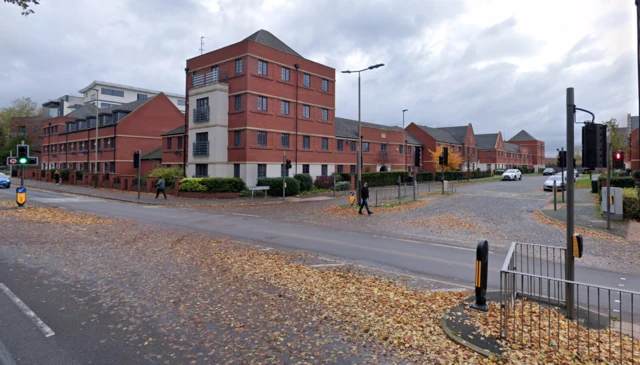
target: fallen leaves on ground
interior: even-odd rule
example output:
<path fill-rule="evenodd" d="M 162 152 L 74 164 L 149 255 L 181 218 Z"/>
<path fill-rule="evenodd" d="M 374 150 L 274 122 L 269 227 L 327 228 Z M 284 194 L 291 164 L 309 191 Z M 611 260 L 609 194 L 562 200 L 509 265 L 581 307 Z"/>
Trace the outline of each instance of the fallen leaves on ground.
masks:
<path fill-rule="evenodd" d="M 447 233 L 460 230 L 475 231 L 482 234 L 487 234 L 488 232 L 480 230 L 480 228 L 473 220 L 463 213 L 450 213 L 448 214 L 438 215 L 425 218 L 418 220 L 408 220 L 407 223 L 411 225 L 423 228 L 426 228 L 437 231 L 441 233 Z"/>
<path fill-rule="evenodd" d="M 391 204 L 387 206 L 383 205 L 376 207 L 370 205 L 370 210 L 375 214 L 386 213 L 401 212 L 428 206 L 430 202 L 426 201 L 412 201 L 404 203 L 399 203 Z M 336 205 L 328 206 L 313 212 L 314 214 L 323 215 L 333 218 L 356 217 L 358 214 L 359 207 L 355 204 L 352 206 L 348 205 L 344 206 L 340 206 Z M 366 210 L 362 212 L 366 215 Z"/>
<path fill-rule="evenodd" d="M 516 301 L 508 317 L 503 318 L 508 325 L 507 331 L 508 337 L 506 341 L 500 340 L 507 348 L 504 358 L 520 363 L 550 363 L 561 364 L 584 363 L 609 363 L 640 364 L 640 340 L 637 333 L 634 346 L 635 357 L 632 353 L 632 337 L 627 334 L 622 334 L 616 330 L 621 322 L 611 321 L 612 328 L 594 329 L 587 330 L 584 324 L 586 318 L 579 317 L 580 325 L 574 320 L 569 320 L 557 310 L 526 299 Z M 487 337 L 499 337 L 501 332 L 499 303 L 489 302 L 489 312 L 467 310 L 470 319 L 466 323 L 479 329 L 477 335 Z M 594 312 L 589 319 L 594 323 L 596 317 Z M 603 319 L 600 325 L 607 326 L 607 319 Z M 619 356 L 622 347 L 622 362 Z"/>
<path fill-rule="evenodd" d="M 10 205 L 15 209 L 0 210 L 0 215 L 12 216 L 24 220 L 33 222 L 57 224 L 90 225 L 109 225 L 113 224 L 113 221 L 108 219 L 86 214 L 78 214 L 61 210 L 54 207 L 18 207 L 15 205 Z M 8 207 L 6 201 L 1 203 L 3 207 Z"/>
<path fill-rule="evenodd" d="M 628 242 L 620 237 L 619 237 L 596 230 L 587 229 L 582 227 L 574 227 L 574 233 L 583 235 L 587 235 L 596 238 L 625 243 Z M 536 210 L 533 214 L 534 218 L 539 222 L 543 224 L 548 225 L 554 226 L 561 229 L 566 230 L 566 224 L 551 218 Z"/>

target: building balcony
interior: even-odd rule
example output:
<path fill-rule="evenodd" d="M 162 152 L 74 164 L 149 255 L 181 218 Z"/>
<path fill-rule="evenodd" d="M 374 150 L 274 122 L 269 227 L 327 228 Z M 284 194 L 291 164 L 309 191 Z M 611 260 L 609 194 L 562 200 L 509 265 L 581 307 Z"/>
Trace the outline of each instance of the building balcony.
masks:
<path fill-rule="evenodd" d="M 193 109 L 194 123 L 199 123 L 208 122 L 210 118 L 210 108 L 211 107 L 207 106 L 205 107 L 195 108 Z"/>
<path fill-rule="evenodd" d="M 192 83 L 191 88 L 197 88 L 216 83 L 228 83 L 229 76 L 227 71 L 212 71 L 205 74 L 200 75 L 192 76 Z"/>
<path fill-rule="evenodd" d="M 201 142 L 194 142 L 193 145 L 193 156 L 209 156 L 209 141 L 205 141 Z"/>

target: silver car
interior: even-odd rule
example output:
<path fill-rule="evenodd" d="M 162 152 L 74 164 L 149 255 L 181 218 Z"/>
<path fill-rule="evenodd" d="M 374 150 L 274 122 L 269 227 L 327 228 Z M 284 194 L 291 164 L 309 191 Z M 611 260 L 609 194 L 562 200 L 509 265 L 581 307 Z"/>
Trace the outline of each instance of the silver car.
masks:
<path fill-rule="evenodd" d="M 521 172 L 517 169 L 507 169 L 502 175 L 502 180 L 521 180 L 522 178 Z"/>
<path fill-rule="evenodd" d="M 556 188 L 558 191 L 563 190 L 566 188 L 565 181 L 566 183 L 566 176 L 563 180 L 562 177 L 558 175 L 554 175 L 549 177 L 548 178 L 544 183 L 543 186 L 543 190 L 548 191 L 553 191 L 554 183 L 555 183 Z"/>

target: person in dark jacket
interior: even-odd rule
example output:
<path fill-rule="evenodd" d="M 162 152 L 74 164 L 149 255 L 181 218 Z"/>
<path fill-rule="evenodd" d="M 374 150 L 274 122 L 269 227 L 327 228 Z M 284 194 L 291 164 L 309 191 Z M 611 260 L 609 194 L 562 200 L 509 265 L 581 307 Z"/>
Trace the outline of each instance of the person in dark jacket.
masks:
<path fill-rule="evenodd" d="M 161 176 L 160 178 L 156 183 L 157 192 L 156 195 L 156 200 L 161 192 L 166 200 L 167 198 L 165 191 L 165 181 Z"/>
<path fill-rule="evenodd" d="M 368 203 L 369 195 L 368 183 L 365 181 L 362 188 L 361 189 L 361 203 L 359 211 L 359 214 L 363 214 L 362 211 L 363 207 L 366 207 L 366 209 L 369 215 L 374 213 L 370 211 Z"/>

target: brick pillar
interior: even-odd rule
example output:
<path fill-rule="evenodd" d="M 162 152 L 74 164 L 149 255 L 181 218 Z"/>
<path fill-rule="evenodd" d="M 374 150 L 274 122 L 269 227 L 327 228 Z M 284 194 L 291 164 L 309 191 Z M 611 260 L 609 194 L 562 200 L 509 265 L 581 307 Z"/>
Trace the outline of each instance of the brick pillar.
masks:
<path fill-rule="evenodd" d="M 356 176 L 354 175 L 350 175 L 350 181 L 352 189 L 355 189 L 356 187 Z"/>

